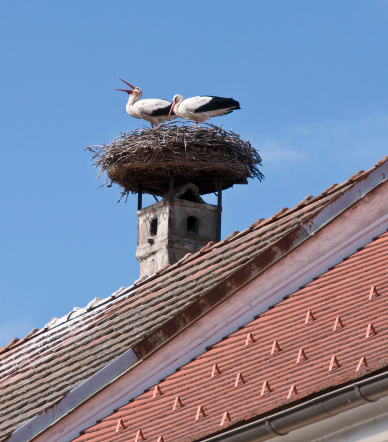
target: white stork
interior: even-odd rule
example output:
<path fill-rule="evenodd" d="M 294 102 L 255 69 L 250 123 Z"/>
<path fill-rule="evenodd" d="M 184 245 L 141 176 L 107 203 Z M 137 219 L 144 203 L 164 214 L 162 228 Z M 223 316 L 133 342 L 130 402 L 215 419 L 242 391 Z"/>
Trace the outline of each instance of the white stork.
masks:
<path fill-rule="evenodd" d="M 172 104 L 170 101 L 159 99 L 145 99 L 138 101 L 142 95 L 142 90 L 138 87 L 136 87 L 119 78 L 119 79 L 132 88 L 132 90 L 122 89 L 115 89 L 121 91 L 129 93 L 129 98 L 126 107 L 126 112 L 134 118 L 143 119 L 151 123 L 152 128 L 153 127 L 167 120 L 171 120 L 177 117 L 170 112 Z"/>
<path fill-rule="evenodd" d="M 173 101 L 170 113 L 174 112 L 178 116 L 182 118 L 195 121 L 198 126 L 198 122 L 203 122 L 212 117 L 224 115 L 229 113 L 236 109 L 240 109 L 239 102 L 231 98 L 225 98 L 213 96 L 198 96 L 190 98 L 184 100 L 182 95 L 178 94 L 173 97 Z"/>

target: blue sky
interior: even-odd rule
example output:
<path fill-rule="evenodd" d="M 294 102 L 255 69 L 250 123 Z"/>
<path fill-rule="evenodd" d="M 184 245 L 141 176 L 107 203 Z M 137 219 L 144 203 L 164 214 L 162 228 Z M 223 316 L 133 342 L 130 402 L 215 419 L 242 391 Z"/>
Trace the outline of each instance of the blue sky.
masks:
<path fill-rule="evenodd" d="M 34 327 L 40 328 L 52 318 L 64 316 L 75 306 L 83 307 L 95 297 L 106 297 L 122 286 L 130 286 L 140 273 L 136 259 L 136 195 L 117 205 L 118 187 L 98 189 L 97 174 L 85 146 L 109 143 L 118 132 L 138 128 L 143 124 L 125 113 L 126 95 L 113 89 L 123 87 L 117 76 L 143 88 L 143 98 L 170 98 L 178 92 L 187 97 L 206 94 L 233 97 L 240 102 L 241 110 L 211 121 L 238 133 L 260 150 L 265 180 L 224 191 L 222 236 L 247 227 L 258 218 L 270 216 L 284 206 L 291 207 L 309 194 L 316 195 L 334 182 L 341 182 L 360 169 L 368 169 L 388 153 L 388 0 L 266 1 L 110 1 L 90 0 L 61 2 L 20 0 L 14 2 L 3 0 L 0 4 L 0 119 L 1 123 L 0 226 L 0 347 L 16 336 L 21 338 Z"/>

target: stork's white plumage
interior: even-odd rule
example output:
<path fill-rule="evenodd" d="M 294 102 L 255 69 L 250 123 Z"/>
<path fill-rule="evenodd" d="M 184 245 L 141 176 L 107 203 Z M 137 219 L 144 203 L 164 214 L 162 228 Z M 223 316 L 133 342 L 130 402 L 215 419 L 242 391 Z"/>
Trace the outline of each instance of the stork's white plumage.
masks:
<path fill-rule="evenodd" d="M 175 113 L 171 113 L 172 102 L 161 99 L 145 99 L 138 101 L 142 95 L 142 90 L 138 87 L 133 86 L 127 82 L 119 78 L 119 79 L 132 88 L 132 90 L 122 89 L 115 89 L 121 91 L 129 93 L 129 98 L 126 107 L 126 112 L 134 118 L 143 119 L 151 123 L 152 128 L 153 127 L 167 120 L 171 120 L 177 117 Z"/>
<path fill-rule="evenodd" d="M 178 94 L 173 97 L 173 102 L 170 113 L 175 112 L 176 115 L 182 118 L 195 121 L 198 126 L 198 122 L 203 122 L 212 117 L 224 115 L 229 113 L 236 109 L 240 109 L 239 102 L 231 98 L 225 98 L 213 96 L 198 96 L 190 98 L 184 100 L 182 95 Z"/>

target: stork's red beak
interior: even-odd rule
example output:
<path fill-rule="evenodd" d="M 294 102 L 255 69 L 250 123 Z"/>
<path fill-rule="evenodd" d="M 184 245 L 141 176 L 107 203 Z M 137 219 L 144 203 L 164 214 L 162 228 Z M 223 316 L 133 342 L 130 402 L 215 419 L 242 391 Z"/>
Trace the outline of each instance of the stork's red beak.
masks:
<path fill-rule="evenodd" d="M 169 115 L 171 115 L 175 106 L 175 104 L 177 103 L 173 102 L 170 110 Z"/>
<path fill-rule="evenodd" d="M 115 90 L 127 92 L 127 93 L 131 94 L 134 92 L 131 90 L 117 89 L 115 89 Z"/>
<path fill-rule="evenodd" d="M 120 78 L 117 78 L 129 86 L 133 89 L 135 89 L 135 87 L 124 80 Z M 115 90 L 127 92 L 127 93 L 132 94 L 133 91 L 131 90 L 119 89 L 115 89 Z"/>
<path fill-rule="evenodd" d="M 135 87 L 124 80 L 120 78 L 117 78 L 129 86 L 133 89 L 135 89 Z"/>

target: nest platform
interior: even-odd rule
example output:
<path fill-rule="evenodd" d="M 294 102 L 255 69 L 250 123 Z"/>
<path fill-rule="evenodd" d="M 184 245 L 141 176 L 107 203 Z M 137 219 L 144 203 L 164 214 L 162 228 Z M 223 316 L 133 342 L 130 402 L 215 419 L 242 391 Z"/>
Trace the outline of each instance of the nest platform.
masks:
<path fill-rule="evenodd" d="M 171 173 L 174 178 L 174 185 L 179 186 L 191 182 L 197 186 L 201 195 L 217 191 L 217 179 L 221 179 L 222 189 L 226 189 L 236 184 L 246 184 L 248 178 L 257 178 L 261 181 L 264 177 L 257 167 L 261 164 L 261 157 L 248 141 L 244 141 L 236 134 L 231 131 L 227 132 L 220 127 L 205 123 L 197 127 L 192 123 L 185 122 L 178 126 L 175 121 L 152 128 L 144 128 L 121 134 L 108 145 L 87 147 L 93 154 L 94 165 L 101 170 L 97 178 L 106 171 L 107 179 L 103 185 L 111 186 L 112 183 L 117 183 L 122 189 L 122 195 L 141 192 L 163 197 L 168 192 Z"/>

